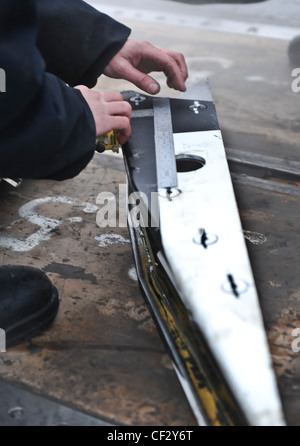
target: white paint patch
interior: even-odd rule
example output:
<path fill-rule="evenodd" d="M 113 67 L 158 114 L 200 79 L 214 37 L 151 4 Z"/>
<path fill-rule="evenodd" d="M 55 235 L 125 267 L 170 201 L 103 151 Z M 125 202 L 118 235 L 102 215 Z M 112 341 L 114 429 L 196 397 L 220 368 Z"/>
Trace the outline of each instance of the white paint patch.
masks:
<path fill-rule="evenodd" d="M 14 226 L 18 224 L 23 223 L 23 220 L 19 219 L 18 220 L 14 220 L 14 221 L 10 223 L 10 225 L 6 227 L 6 229 L 10 229 Z"/>
<path fill-rule="evenodd" d="M 203 70 L 203 67 L 207 67 L 208 64 L 212 64 L 217 65 L 223 70 L 228 69 L 234 65 L 234 63 L 231 59 L 219 57 L 211 56 L 192 56 L 190 57 L 186 57 L 187 64 L 189 68 L 189 84 L 193 85 L 203 80 L 206 80 L 212 77 L 215 73 L 214 69 L 208 70 Z"/>
<path fill-rule="evenodd" d="M 99 207 L 93 204 L 86 202 L 88 203 L 84 203 L 85 207 L 83 210 L 84 213 L 96 213 L 99 209 Z"/>
<path fill-rule="evenodd" d="M 221 57 L 211 56 L 189 56 L 191 57 L 186 57 L 189 67 L 193 68 L 193 64 L 201 65 L 203 68 L 203 62 L 215 63 L 219 65 L 220 67 L 224 69 L 228 69 L 233 66 L 234 62 L 230 59 Z"/>
<path fill-rule="evenodd" d="M 269 285 L 273 288 L 282 288 L 282 284 L 277 282 L 269 281 Z"/>
<path fill-rule="evenodd" d="M 273 86 L 282 86 L 282 87 L 286 86 L 290 86 L 290 82 L 286 81 L 271 79 L 267 79 L 262 76 L 258 75 L 253 75 L 255 76 L 249 76 L 245 77 L 245 80 L 249 82 L 263 82 Z"/>
<path fill-rule="evenodd" d="M 84 220 L 80 217 L 73 217 L 66 219 L 72 223 L 76 223 L 81 222 Z"/>
<path fill-rule="evenodd" d="M 122 235 L 118 234 L 102 234 L 100 235 L 95 237 L 95 240 L 99 242 L 98 246 L 101 247 L 105 247 L 110 245 L 123 244 L 130 243 L 130 240 L 125 239 Z"/>
<path fill-rule="evenodd" d="M 256 245 L 260 245 L 264 244 L 267 240 L 266 236 L 263 234 L 244 230 L 243 233 L 245 238 L 253 244 Z"/>
<path fill-rule="evenodd" d="M 245 80 L 252 82 L 262 82 L 266 79 L 262 76 L 248 76 L 244 78 L 246 79 Z"/>
<path fill-rule="evenodd" d="M 138 281 L 137 271 L 135 267 L 133 266 L 128 272 L 128 274 L 130 278 L 131 279 L 136 282 Z"/>
<path fill-rule="evenodd" d="M 41 205 L 48 203 L 59 203 L 84 207 L 83 212 L 95 212 L 100 208 L 90 203 L 86 202 L 82 202 L 77 199 L 63 196 L 62 197 L 55 196 L 51 197 L 46 197 L 33 200 L 23 205 L 18 212 L 21 219 L 29 221 L 31 224 L 39 226 L 39 230 L 29 236 L 25 239 L 19 239 L 8 235 L 0 234 L 0 247 L 10 249 L 16 252 L 26 252 L 31 250 L 38 246 L 43 241 L 50 240 L 52 233 L 52 231 L 61 225 L 65 220 L 73 223 L 82 221 L 82 217 L 74 217 L 63 219 L 55 219 L 41 215 L 36 212 L 36 208 Z M 10 224 L 7 228 L 22 222 L 22 220 L 16 220 Z"/>

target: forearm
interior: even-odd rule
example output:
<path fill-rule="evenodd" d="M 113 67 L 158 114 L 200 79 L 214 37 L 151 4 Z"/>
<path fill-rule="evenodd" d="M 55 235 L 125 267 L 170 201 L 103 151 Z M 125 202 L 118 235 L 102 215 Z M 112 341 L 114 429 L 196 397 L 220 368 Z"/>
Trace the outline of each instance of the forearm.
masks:
<path fill-rule="evenodd" d="M 122 48 L 130 33 L 130 29 L 114 20 L 106 15 L 99 12 L 86 3 L 80 0 L 37 0 L 38 14 L 38 47 L 46 62 L 46 70 L 56 75 L 72 86 L 83 84 L 90 88 L 94 86 L 104 69 L 117 52 Z"/>
<path fill-rule="evenodd" d="M 45 72 L 45 64 L 35 45 L 36 36 L 34 0 L 1 0 L 0 5 L 0 27 L 1 31 L 0 52 L 1 68 L 5 69 L 7 84 L 6 93 L 0 93 L 0 177 L 47 178 L 64 179 L 72 177 L 79 173 L 93 156 L 96 133 L 94 120 L 89 107 L 80 92 L 67 86 L 64 82 L 52 75 Z"/>

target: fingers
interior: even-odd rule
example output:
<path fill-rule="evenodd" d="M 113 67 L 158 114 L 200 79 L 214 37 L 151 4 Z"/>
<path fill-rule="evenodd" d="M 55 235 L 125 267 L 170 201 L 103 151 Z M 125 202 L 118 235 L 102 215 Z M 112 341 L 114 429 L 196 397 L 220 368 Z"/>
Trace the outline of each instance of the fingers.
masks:
<path fill-rule="evenodd" d="M 131 130 L 130 121 L 127 117 L 113 116 L 112 119 L 112 127 L 114 130 L 118 130 L 118 139 L 120 144 L 122 145 L 127 141 L 131 134 Z"/>
<path fill-rule="evenodd" d="M 97 136 L 101 136 L 105 134 L 111 130 L 118 130 L 118 138 L 121 145 L 125 143 L 130 136 L 131 132 L 131 128 L 130 124 L 131 114 L 132 108 L 129 103 L 125 101 L 122 95 L 113 97 L 105 95 L 105 103 L 102 104 L 102 109 L 101 114 L 97 116 L 96 125 Z M 117 99 L 121 97 L 121 101 Z M 112 99 L 110 101 L 107 99 Z"/>
<path fill-rule="evenodd" d="M 153 95 L 158 93 L 160 90 L 160 84 L 152 77 L 140 70 L 140 69 L 136 68 L 129 63 L 125 63 L 123 67 L 123 78 L 131 82 L 136 86 L 146 92 Z"/>
<path fill-rule="evenodd" d="M 188 69 L 183 55 L 177 52 L 170 50 L 158 49 L 154 48 L 157 50 L 148 56 L 155 58 L 156 64 L 158 69 L 159 67 L 161 71 L 163 71 L 166 76 L 167 80 L 167 85 L 171 88 L 181 91 L 185 91 L 186 89 L 185 82 L 188 76 Z"/>
<path fill-rule="evenodd" d="M 173 58 L 178 66 L 179 72 L 178 74 L 177 67 L 175 67 L 175 71 L 177 72 L 177 76 L 174 77 L 176 77 L 175 82 L 179 82 L 180 85 L 181 83 L 181 87 L 185 89 L 185 81 L 187 80 L 188 76 L 188 70 L 184 56 L 180 53 L 173 51 L 169 50 L 165 50 L 166 53 L 168 53 L 169 57 Z"/>
<path fill-rule="evenodd" d="M 120 144 L 125 144 L 131 133 L 130 121 L 132 108 L 128 102 L 124 101 L 123 97 L 120 93 L 106 92 L 100 92 L 91 90 L 84 86 L 75 86 L 76 89 L 80 90 L 87 103 L 88 104 L 94 118 L 96 130 L 96 136 L 99 137 L 104 135 L 112 130 L 119 130 L 119 140 Z"/>
<path fill-rule="evenodd" d="M 155 47 L 151 43 L 144 41 L 137 41 L 128 39 L 123 47 L 111 61 L 104 70 L 104 74 L 113 78 L 121 78 L 130 81 L 139 88 L 150 94 L 157 94 L 160 90 L 160 85 L 153 77 L 147 74 L 156 71 L 163 72 L 166 76 L 168 86 L 177 90 L 182 91 L 186 90 L 185 82 L 188 76 L 188 69 L 183 55 L 173 50 L 166 50 Z"/>
<path fill-rule="evenodd" d="M 99 92 L 103 97 L 106 102 L 124 101 L 124 99 L 121 93 L 113 92 L 103 92 L 101 93 Z"/>
<path fill-rule="evenodd" d="M 144 75 L 154 71 L 162 71 L 166 76 L 168 86 L 177 90 L 182 91 L 186 90 L 185 82 L 188 76 L 188 69 L 184 57 L 181 53 L 171 50 L 161 49 L 154 46 L 150 43 L 145 41 L 132 41 L 128 41 L 128 46 L 131 45 L 131 51 L 135 54 L 139 52 L 138 62 L 134 65 L 131 61 L 137 60 L 132 56 L 129 60 L 137 71 L 131 71 L 131 75 L 135 78 L 135 85 L 136 85 L 149 93 L 154 94 L 158 92 L 159 88 L 155 90 L 155 85 L 159 87 L 159 84 L 150 76 Z"/>
<path fill-rule="evenodd" d="M 127 141 L 131 134 L 131 128 L 130 123 L 132 108 L 129 103 L 124 101 L 122 102 L 112 102 L 108 104 L 108 108 L 111 119 L 111 126 L 113 130 L 118 130 L 118 138 L 121 145 Z"/>
<path fill-rule="evenodd" d="M 130 121 L 132 109 L 129 103 L 124 101 L 123 97 L 122 96 L 122 101 L 117 101 L 109 102 L 107 105 L 107 109 L 109 114 L 112 115 L 126 116 Z"/>

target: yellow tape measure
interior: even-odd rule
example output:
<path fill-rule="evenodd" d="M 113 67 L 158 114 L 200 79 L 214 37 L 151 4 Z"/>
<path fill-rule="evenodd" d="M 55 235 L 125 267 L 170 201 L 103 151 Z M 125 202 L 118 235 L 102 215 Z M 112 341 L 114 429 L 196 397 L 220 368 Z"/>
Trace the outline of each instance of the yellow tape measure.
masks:
<path fill-rule="evenodd" d="M 95 150 L 100 153 L 102 153 L 106 150 L 111 150 L 114 152 L 119 153 L 119 146 L 120 148 L 119 142 L 117 137 L 117 133 L 114 129 L 108 133 L 107 134 L 97 138 L 96 141 L 96 148 Z"/>

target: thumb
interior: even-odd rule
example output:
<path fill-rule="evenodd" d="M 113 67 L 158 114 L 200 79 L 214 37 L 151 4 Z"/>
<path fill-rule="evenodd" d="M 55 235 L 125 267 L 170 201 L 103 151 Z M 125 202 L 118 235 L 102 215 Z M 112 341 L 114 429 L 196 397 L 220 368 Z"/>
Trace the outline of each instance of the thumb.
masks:
<path fill-rule="evenodd" d="M 128 66 L 126 72 L 122 74 L 123 79 L 127 80 L 131 82 L 139 88 L 148 93 L 153 95 L 158 93 L 160 90 L 160 84 L 154 79 L 150 76 L 140 71 L 132 66 Z"/>

